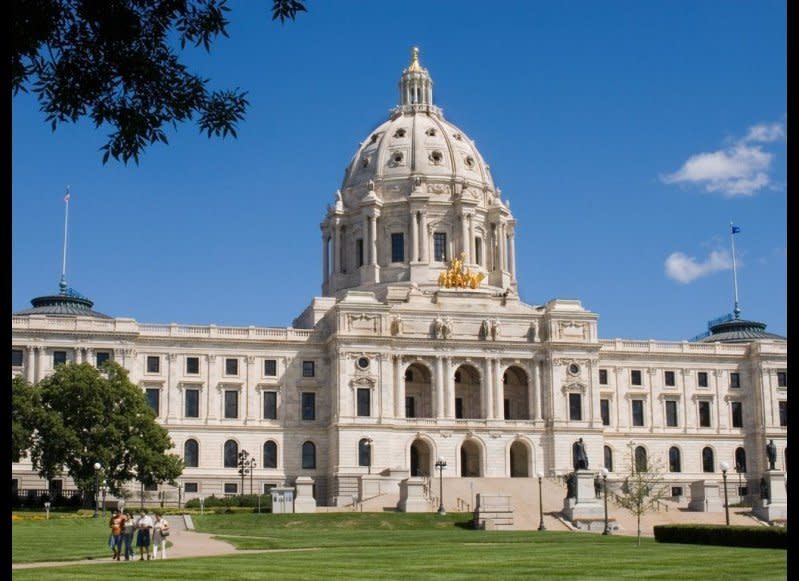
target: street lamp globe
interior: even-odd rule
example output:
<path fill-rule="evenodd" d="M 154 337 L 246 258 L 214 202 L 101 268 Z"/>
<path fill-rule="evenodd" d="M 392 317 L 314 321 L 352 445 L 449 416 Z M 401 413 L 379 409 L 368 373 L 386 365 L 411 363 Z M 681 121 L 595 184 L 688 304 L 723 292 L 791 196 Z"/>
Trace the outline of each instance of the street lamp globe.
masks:
<path fill-rule="evenodd" d="M 602 467 L 601 470 L 602 477 L 605 478 L 608 476 L 609 472 L 607 468 L 606 467 Z"/>
<path fill-rule="evenodd" d="M 544 475 L 543 472 L 539 471 L 536 474 L 537 478 L 542 479 Z"/>
<path fill-rule="evenodd" d="M 728 471 L 730 466 L 728 462 L 724 461 L 723 460 L 720 464 L 723 473 Z"/>

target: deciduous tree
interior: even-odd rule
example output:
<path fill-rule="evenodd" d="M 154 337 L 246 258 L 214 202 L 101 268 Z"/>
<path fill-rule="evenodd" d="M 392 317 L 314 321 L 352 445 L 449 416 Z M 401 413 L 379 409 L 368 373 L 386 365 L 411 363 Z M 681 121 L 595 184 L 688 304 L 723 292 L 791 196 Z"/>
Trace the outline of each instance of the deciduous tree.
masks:
<path fill-rule="evenodd" d="M 32 440 L 34 420 L 33 413 L 36 406 L 36 393 L 32 386 L 23 377 L 18 375 L 12 379 L 11 438 L 11 454 L 13 462 L 18 462 L 26 456 Z"/>
<path fill-rule="evenodd" d="M 58 367 L 56 372 L 36 385 L 40 404 L 35 414 L 36 431 L 31 450 L 32 463 L 41 476 L 49 480 L 58 476 L 65 470 L 83 492 L 93 491 L 97 476 L 94 464 L 100 462 L 102 474 L 112 493 L 117 493 L 125 482 L 141 478 L 147 485 L 173 481 L 182 473 L 183 464 L 179 457 L 166 452 L 174 446 L 167 431 L 157 423 L 155 414 L 141 389 L 129 381 L 127 371 L 116 363 L 108 361 L 99 370 L 89 364 L 66 364 Z"/>
<path fill-rule="evenodd" d="M 641 533 L 641 516 L 657 508 L 659 502 L 668 496 L 668 490 L 664 480 L 663 473 L 656 464 L 650 462 L 631 467 L 616 498 L 616 504 L 630 511 L 637 518 L 637 543 L 640 547 Z"/>

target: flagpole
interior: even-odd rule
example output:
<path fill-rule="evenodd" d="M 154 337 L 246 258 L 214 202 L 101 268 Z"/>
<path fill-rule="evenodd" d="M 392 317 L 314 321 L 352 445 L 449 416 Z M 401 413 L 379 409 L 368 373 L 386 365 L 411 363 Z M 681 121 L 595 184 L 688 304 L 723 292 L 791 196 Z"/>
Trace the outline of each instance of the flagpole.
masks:
<path fill-rule="evenodd" d="M 737 278 L 737 274 L 735 254 L 734 236 L 735 232 L 735 228 L 732 221 L 730 224 L 730 230 L 732 253 L 733 268 L 734 282 L 734 295 L 735 301 L 733 314 L 734 312 L 735 319 L 738 319 L 741 311 L 739 305 L 738 287 Z"/>
<path fill-rule="evenodd" d="M 66 293 L 66 276 L 65 278 L 66 266 L 67 240 L 68 224 L 68 214 L 70 195 L 68 184 L 65 198 L 64 196 L 65 204 L 64 236 L 63 251 L 61 280 L 59 286 L 62 293 Z"/>

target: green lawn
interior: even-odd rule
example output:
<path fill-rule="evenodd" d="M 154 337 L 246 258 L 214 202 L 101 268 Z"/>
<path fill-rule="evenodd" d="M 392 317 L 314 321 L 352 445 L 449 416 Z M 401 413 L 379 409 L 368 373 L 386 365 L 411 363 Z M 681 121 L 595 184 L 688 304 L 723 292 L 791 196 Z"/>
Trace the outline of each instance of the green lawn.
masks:
<path fill-rule="evenodd" d="M 470 515 L 401 514 L 393 513 L 338 513 L 311 515 L 267 515 L 247 514 L 194 516 L 197 530 L 212 533 L 242 549 L 278 549 L 286 552 L 253 553 L 245 550 L 239 555 L 138 563 L 67 566 L 48 569 L 14 570 L 14 579 L 104 579 L 119 575 L 150 575 L 156 567 L 158 577 L 166 579 L 315 579 L 320 578 L 395 579 L 573 578 L 592 579 L 625 578 L 654 579 L 785 579 L 787 575 L 787 554 L 784 550 L 714 547 L 655 543 L 653 539 L 644 539 L 638 548 L 634 537 L 546 531 L 503 532 L 470 530 L 464 526 Z M 77 541 L 78 531 L 59 530 L 41 521 L 34 523 L 14 523 L 14 562 L 22 548 L 16 545 L 31 538 L 37 525 L 39 543 L 45 536 L 66 546 Z M 106 533 L 81 520 L 86 527 L 84 537 L 98 535 L 101 544 Z M 18 535 L 16 528 L 27 524 L 25 535 Z M 124 572 L 110 570 L 123 566 Z"/>

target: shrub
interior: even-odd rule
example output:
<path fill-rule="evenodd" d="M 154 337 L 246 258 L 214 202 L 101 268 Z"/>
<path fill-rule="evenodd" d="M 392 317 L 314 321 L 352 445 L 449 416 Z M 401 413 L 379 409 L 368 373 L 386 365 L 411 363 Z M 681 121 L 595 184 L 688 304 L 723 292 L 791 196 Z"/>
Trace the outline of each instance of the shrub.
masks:
<path fill-rule="evenodd" d="M 787 549 L 788 543 L 787 529 L 779 527 L 746 526 L 702 525 L 658 525 L 653 528 L 656 541 L 663 542 L 762 548 L 780 548 Z"/>
<path fill-rule="evenodd" d="M 256 510 L 259 505 L 259 499 L 258 495 L 240 495 L 225 497 L 218 497 L 212 495 L 203 499 L 203 504 L 205 509 L 228 508 L 252 508 Z M 271 511 L 271 495 L 260 495 L 260 507 L 262 512 L 267 512 Z M 190 500 L 185 503 L 185 507 L 191 509 L 200 509 L 200 500 L 196 498 Z"/>

